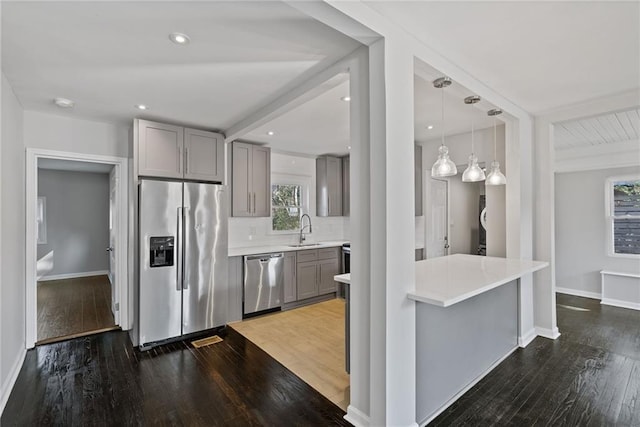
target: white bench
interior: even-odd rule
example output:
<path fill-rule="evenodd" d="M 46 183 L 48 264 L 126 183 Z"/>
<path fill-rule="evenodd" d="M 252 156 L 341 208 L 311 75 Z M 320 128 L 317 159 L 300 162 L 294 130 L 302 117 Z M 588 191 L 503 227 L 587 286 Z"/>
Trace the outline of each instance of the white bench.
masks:
<path fill-rule="evenodd" d="M 601 304 L 633 309 L 640 310 L 640 274 L 619 272 L 603 270 L 599 272 L 601 273 L 602 295 Z"/>

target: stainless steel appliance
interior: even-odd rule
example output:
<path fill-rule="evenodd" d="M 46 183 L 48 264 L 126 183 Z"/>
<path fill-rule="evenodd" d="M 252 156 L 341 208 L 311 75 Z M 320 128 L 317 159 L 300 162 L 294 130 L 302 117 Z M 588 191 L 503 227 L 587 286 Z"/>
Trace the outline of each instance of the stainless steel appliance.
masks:
<path fill-rule="evenodd" d="M 139 343 L 142 350 L 174 338 L 226 324 L 228 283 L 227 225 L 226 188 L 220 185 L 189 182 L 142 180 L 140 184 L 139 201 L 139 260 L 140 264 L 139 281 Z"/>
<path fill-rule="evenodd" d="M 479 213 L 480 211 L 479 220 L 479 242 L 477 251 L 477 255 L 486 256 L 486 195 L 479 195 Z"/>
<path fill-rule="evenodd" d="M 342 273 L 350 273 L 350 243 L 346 243 L 342 245 Z"/>
<path fill-rule="evenodd" d="M 267 310 L 279 308 L 282 304 L 284 288 L 284 256 L 281 252 L 274 254 L 265 254 L 248 256 L 244 256 L 244 314 L 247 315 Z"/>

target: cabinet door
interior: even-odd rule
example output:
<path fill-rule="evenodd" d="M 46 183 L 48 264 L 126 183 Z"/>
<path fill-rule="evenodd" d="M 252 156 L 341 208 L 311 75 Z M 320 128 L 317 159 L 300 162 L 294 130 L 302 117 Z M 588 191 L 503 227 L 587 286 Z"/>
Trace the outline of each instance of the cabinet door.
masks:
<path fill-rule="evenodd" d="M 258 217 L 270 217 L 271 201 L 270 166 L 270 148 L 258 146 L 253 146 L 252 155 L 252 170 L 251 191 L 252 215 Z"/>
<path fill-rule="evenodd" d="M 328 193 L 328 216 L 342 216 L 342 174 L 341 159 L 333 157 L 327 157 L 327 181 Z"/>
<path fill-rule="evenodd" d="M 232 145 L 232 216 L 241 217 L 252 216 L 251 205 L 250 183 L 251 177 L 251 157 L 252 145 L 243 143 L 234 142 Z"/>
<path fill-rule="evenodd" d="M 147 176 L 173 178 L 183 178 L 183 160 L 184 136 L 184 129 L 181 127 L 153 122 L 142 120 L 138 120 L 138 176 Z"/>
<path fill-rule="evenodd" d="M 335 275 L 339 274 L 339 263 L 338 259 L 333 259 L 329 260 L 324 260 L 318 261 L 319 275 L 318 295 L 321 295 L 337 291 L 336 290 L 336 283 L 334 280 Z"/>
<path fill-rule="evenodd" d="M 185 129 L 184 133 L 185 145 L 185 157 L 184 174 L 185 178 L 190 179 L 205 181 L 223 182 L 224 178 L 224 139 L 221 134 L 210 132 L 191 129 Z"/>
<path fill-rule="evenodd" d="M 342 160 L 342 208 L 343 216 L 350 216 L 350 157 L 343 157 Z"/>
<path fill-rule="evenodd" d="M 297 300 L 296 271 L 296 252 L 286 252 L 284 255 L 284 303 L 293 302 Z"/>
<path fill-rule="evenodd" d="M 318 283 L 317 264 L 316 261 L 297 263 L 296 269 L 297 291 L 297 299 L 300 300 L 316 296 L 318 295 Z"/>

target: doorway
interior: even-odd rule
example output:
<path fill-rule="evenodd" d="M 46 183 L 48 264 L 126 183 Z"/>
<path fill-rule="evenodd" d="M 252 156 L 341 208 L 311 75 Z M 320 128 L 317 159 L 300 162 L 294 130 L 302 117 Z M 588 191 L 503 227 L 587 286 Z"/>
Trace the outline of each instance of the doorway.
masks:
<path fill-rule="evenodd" d="M 113 165 L 41 158 L 38 162 L 37 261 L 37 301 L 38 323 L 37 344 L 47 343 L 107 330 L 115 329 L 113 300 L 115 279 L 112 269 L 116 263 L 110 256 L 114 239 L 112 221 L 115 211 L 114 195 L 116 191 L 113 178 L 115 174 Z"/>
<path fill-rule="evenodd" d="M 127 264 L 129 245 L 127 234 L 128 224 L 127 159 L 28 149 L 27 154 L 27 242 L 26 247 L 27 349 L 33 346 L 123 327 L 128 330 L 128 283 Z"/>

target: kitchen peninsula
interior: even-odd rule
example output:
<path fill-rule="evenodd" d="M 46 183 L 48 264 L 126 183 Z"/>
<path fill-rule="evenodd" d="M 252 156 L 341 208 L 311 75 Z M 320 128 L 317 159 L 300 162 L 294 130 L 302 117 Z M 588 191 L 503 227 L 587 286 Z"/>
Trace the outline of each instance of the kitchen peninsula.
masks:
<path fill-rule="evenodd" d="M 457 254 L 415 262 L 416 289 L 408 294 L 408 298 L 417 302 L 416 311 L 416 420 L 420 426 L 432 420 L 518 347 L 520 311 L 519 279 L 523 276 L 547 267 L 547 262 Z M 350 274 L 335 276 L 333 280 L 350 283 Z"/>

